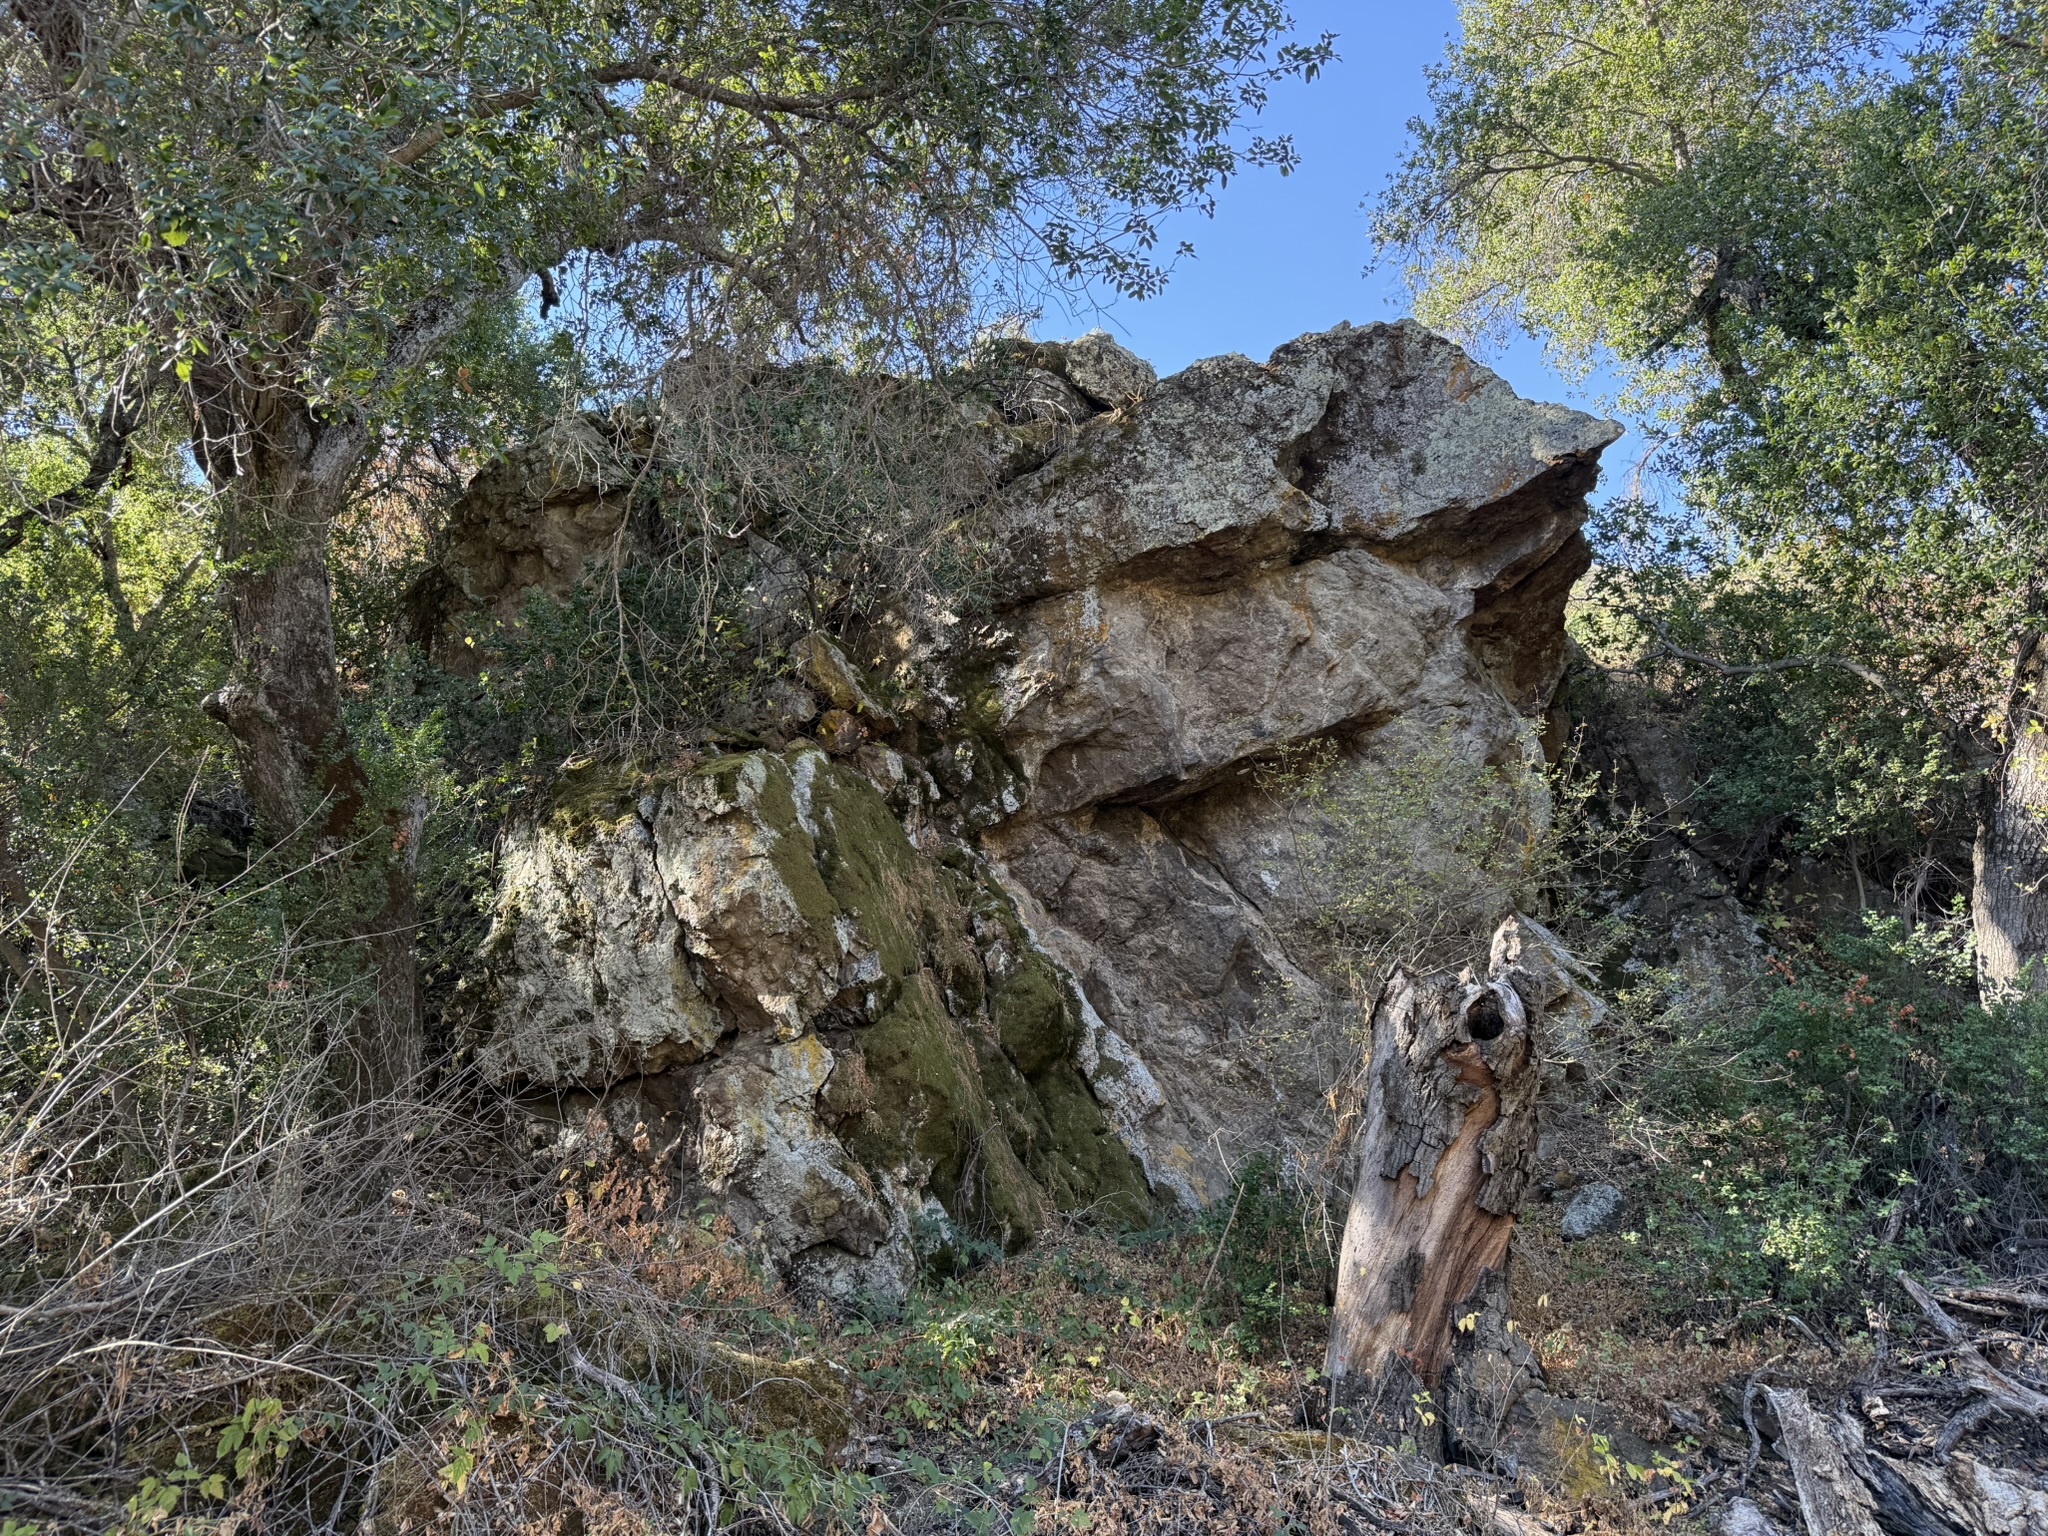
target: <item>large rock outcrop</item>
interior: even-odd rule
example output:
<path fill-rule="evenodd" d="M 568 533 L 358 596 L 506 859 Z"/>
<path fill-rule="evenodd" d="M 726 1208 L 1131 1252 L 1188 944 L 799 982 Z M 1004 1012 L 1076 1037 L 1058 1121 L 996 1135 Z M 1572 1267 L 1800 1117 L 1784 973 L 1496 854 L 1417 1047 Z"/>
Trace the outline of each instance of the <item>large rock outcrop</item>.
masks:
<path fill-rule="evenodd" d="M 1302 915 L 1297 817 L 1257 772 L 1295 745 L 1328 741 L 1361 772 L 1407 743 L 1446 740 L 1493 765 L 1531 762 L 1564 659 L 1563 603 L 1591 557 L 1579 529 L 1612 423 L 1525 400 L 1446 340 L 1407 322 L 1301 337 L 1265 362 L 1212 358 L 1162 382 L 1104 338 L 1031 350 L 1030 373 L 1066 392 L 1060 432 L 1026 442 L 992 516 L 1002 564 L 993 618 L 943 660 L 944 682 L 886 709 L 818 694 L 822 717 L 781 749 L 569 774 L 552 818 L 516 831 L 505 859 L 501 910 L 471 994 L 486 1032 L 481 1065 L 553 1109 L 546 1155 L 574 1155 L 593 1134 L 636 1148 L 730 1211 L 764 1256 L 808 1287 L 831 1294 L 902 1285 L 917 1245 L 965 1228 L 1014 1244 L 1060 1210 L 1140 1215 L 1147 1203 L 1195 1205 L 1216 1197 L 1243 1149 L 1316 1137 L 1345 1016 Z M 535 510 L 520 537 L 533 548 L 576 548 Z M 583 494 L 552 477 L 552 505 L 598 506 L 612 481 Z M 821 636 L 801 659 L 811 671 L 846 667 Z M 491 563 L 465 544 L 465 572 Z"/>
<path fill-rule="evenodd" d="M 479 1063 L 496 1080 L 563 1091 L 537 1123 L 538 1149 L 554 1160 L 630 1149 L 721 1202 L 765 1262 L 822 1295 L 903 1288 L 920 1238 L 942 1247 L 956 1224 L 1015 1247 L 1062 1209 L 1141 1219 L 1150 1200 L 1145 1179 L 1081 1072 L 1087 1013 L 1070 981 L 1035 947 L 1002 886 L 971 858 L 921 853 L 874 779 L 808 743 L 650 771 L 591 766 L 571 775 L 550 818 L 514 832 L 501 862 L 501 896 L 476 1005 L 491 1026 Z"/>

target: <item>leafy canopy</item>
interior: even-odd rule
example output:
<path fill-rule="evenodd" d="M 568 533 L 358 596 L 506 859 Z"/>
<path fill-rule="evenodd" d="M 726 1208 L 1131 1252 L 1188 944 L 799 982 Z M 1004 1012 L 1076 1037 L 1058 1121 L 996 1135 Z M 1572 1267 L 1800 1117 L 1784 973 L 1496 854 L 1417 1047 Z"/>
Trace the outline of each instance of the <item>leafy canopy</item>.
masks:
<path fill-rule="evenodd" d="M 445 312 L 512 289 L 579 252 L 600 258 L 603 298 L 649 328 L 691 319 L 715 290 L 797 337 L 912 348 L 941 342 L 974 271 L 1005 245 L 1028 241 L 1062 273 L 1147 292 L 1164 276 L 1152 254 L 1159 212 L 1201 202 L 1242 165 L 1290 163 L 1285 141 L 1239 138 L 1235 126 L 1276 76 L 1313 72 L 1328 44 L 1269 46 L 1286 19 L 1277 0 L 1031 0 L 852 0 L 470 5 L 457 0 L 122 0 L 106 5 L 55 3 L 14 12 L 0 43 L 0 294 L 24 310 L 92 295 L 129 342 L 129 369 L 174 371 L 191 410 L 284 375 L 331 408 L 389 404 Z"/>
<path fill-rule="evenodd" d="M 1861 2 L 1790 6 L 1474 4 L 1465 6 L 1466 36 L 1432 78 L 1433 110 L 1377 210 L 1382 248 L 1405 254 L 1426 315 L 1465 331 L 1519 323 L 1569 362 L 1607 361 L 1661 436 L 1658 454 L 1681 488 L 1672 503 L 1611 507 L 1591 637 L 1615 660 L 1682 662 L 1696 682 L 1731 819 L 1791 815 L 1818 840 L 1861 834 L 1913 842 L 1935 822 L 1966 818 L 1965 781 L 1998 753 L 2015 652 L 2039 621 L 2048 408 L 2043 152 L 2048 130 L 2048 17 L 2033 0 L 1916 6 Z"/>

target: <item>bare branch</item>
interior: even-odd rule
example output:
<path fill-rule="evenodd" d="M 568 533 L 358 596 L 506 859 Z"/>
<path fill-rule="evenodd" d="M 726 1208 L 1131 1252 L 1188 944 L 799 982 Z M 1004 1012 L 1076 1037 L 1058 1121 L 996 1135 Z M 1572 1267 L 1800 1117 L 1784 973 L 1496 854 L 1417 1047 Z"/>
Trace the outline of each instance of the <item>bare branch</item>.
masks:
<path fill-rule="evenodd" d="M 1655 621 L 1646 621 L 1659 638 L 1659 648 L 1646 659 L 1667 658 L 1699 666 L 1723 676 L 1732 677 L 1758 676 L 1818 668 L 1839 670 L 1854 676 L 1898 704 L 1910 705 L 1914 702 L 1873 668 L 1852 658 L 1830 654 L 1793 656 L 1760 663 L 1732 663 L 1678 646 L 1672 640 L 1666 627 Z"/>
<path fill-rule="evenodd" d="M 584 79 L 587 84 L 600 87 L 628 84 L 654 85 L 708 104 L 728 107 L 765 120 L 780 114 L 828 123 L 845 106 L 884 99 L 896 88 L 880 84 L 817 93 L 791 94 L 738 90 L 708 81 L 655 60 L 627 60 L 595 69 Z M 428 124 L 388 155 L 392 164 L 411 168 L 445 142 L 450 132 L 446 121 Z M 495 93 L 476 99 L 466 114 L 475 121 L 532 106 L 543 97 L 539 89 L 526 88 Z"/>

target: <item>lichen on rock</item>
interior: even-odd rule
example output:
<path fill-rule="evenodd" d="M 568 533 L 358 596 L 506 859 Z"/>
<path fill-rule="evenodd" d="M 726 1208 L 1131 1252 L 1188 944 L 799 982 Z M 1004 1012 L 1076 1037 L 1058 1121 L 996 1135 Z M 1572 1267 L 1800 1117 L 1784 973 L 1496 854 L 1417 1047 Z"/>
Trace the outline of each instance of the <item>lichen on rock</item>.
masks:
<path fill-rule="evenodd" d="M 642 773 L 575 787 L 574 811 L 535 821 L 509 840 L 498 920 L 485 946 L 483 1069 L 522 1090 L 627 1090 L 634 1075 L 674 1079 L 690 1123 L 673 1148 L 688 1182 L 719 1199 L 763 1260 L 820 1295 L 902 1291 L 912 1277 L 911 1215 L 932 1194 L 955 1221 L 1016 1247 L 1057 1211 L 1110 1201 L 1126 1218 L 1142 1218 L 1148 1198 L 1144 1180 L 1072 1061 L 1081 1031 L 1071 987 L 1027 937 L 1000 885 L 925 858 L 868 779 L 810 746 L 730 755 L 652 779 Z"/>

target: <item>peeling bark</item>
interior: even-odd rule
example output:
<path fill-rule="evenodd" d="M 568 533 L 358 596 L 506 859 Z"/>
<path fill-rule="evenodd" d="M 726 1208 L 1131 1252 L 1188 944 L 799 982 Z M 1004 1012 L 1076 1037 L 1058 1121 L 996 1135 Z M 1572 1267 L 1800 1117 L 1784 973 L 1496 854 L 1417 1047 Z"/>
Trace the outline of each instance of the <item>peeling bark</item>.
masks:
<path fill-rule="evenodd" d="M 1868 1448 L 1860 1427 L 1846 1411 L 1825 1415 L 1813 1406 L 1803 1388 L 1765 1389 L 1780 1430 L 1775 1448 L 1792 1469 L 1807 1536 L 2036 1536 L 2048 1528 L 2048 1496 L 1969 1456 L 1939 1448 L 1931 1461 L 1897 1459 Z"/>
<path fill-rule="evenodd" d="M 1766 1396 L 1780 1428 L 1777 1448 L 1792 1468 L 1803 1519 L 1813 1536 L 1884 1536 L 1876 1521 L 1873 1494 L 1856 1472 L 1836 1428 L 1812 1408 L 1803 1389 L 1766 1388 Z"/>
<path fill-rule="evenodd" d="M 1327 1364 L 1333 1403 L 1383 1423 L 1398 1422 L 1421 1446 L 1439 1452 L 1469 1439 L 1487 1440 L 1512 1403 L 1514 1380 L 1533 1369 L 1506 1329 L 1505 1302 L 1509 1239 L 1534 1169 L 1540 1077 L 1537 1046 L 1542 990 L 1517 967 L 1481 984 L 1446 972 L 1419 978 L 1397 970 L 1374 1013 L 1368 1097 L 1359 1137 L 1359 1166 L 1343 1240 Z"/>

